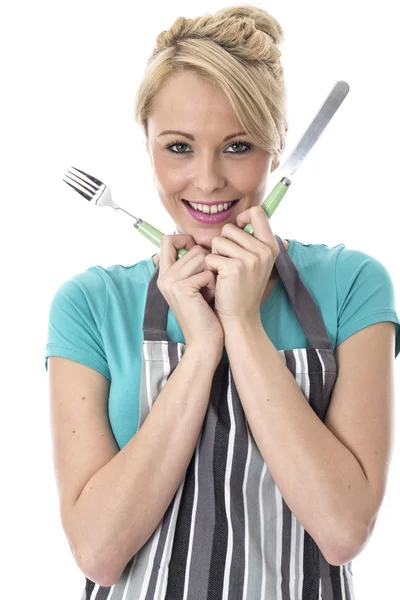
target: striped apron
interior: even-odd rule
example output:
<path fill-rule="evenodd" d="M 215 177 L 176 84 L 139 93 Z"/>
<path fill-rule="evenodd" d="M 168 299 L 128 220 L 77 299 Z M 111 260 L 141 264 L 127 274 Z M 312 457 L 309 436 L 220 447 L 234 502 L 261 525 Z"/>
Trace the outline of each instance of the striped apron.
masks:
<path fill-rule="evenodd" d="M 354 600 L 351 563 L 333 567 L 326 560 L 313 539 L 298 521 L 285 502 L 255 442 L 244 413 L 229 364 L 221 361 L 216 369 L 212 383 L 209 404 L 196 447 L 184 478 L 157 528 L 142 548 L 131 558 L 118 581 L 111 587 L 101 586 L 86 578 L 86 587 L 80 600 Z M 275 264 L 296 315 L 312 348 L 279 351 L 281 359 L 290 371 L 318 417 L 324 420 L 337 374 L 337 368 L 331 342 L 318 307 L 303 282 L 281 239 L 276 236 L 280 251 Z M 143 325 L 142 361 L 139 428 L 143 424 L 161 390 L 184 354 L 186 344 L 169 342 L 166 329 L 169 306 L 157 286 L 159 263 L 149 283 Z"/>

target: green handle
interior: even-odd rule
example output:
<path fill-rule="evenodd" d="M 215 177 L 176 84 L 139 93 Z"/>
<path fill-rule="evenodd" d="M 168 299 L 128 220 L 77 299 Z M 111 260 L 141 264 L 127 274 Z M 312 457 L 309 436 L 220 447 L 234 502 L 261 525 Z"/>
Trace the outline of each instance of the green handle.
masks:
<path fill-rule="evenodd" d="M 161 242 L 161 238 L 165 235 L 147 222 L 140 219 L 134 225 L 142 234 L 160 248 Z M 188 251 L 185 247 L 177 251 L 177 259 L 182 257 Z"/>
<path fill-rule="evenodd" d="M 283 177 L 275 186 L 271 192 L 260 206 L 264 209 L 268 218 L 270 218 L 274 212 L 290 186 L 291 182 L 288 178 Z M 134 225 L 140 232 L 157 246 L 160 247 L 161 239 L 164 234 L 145 221 L 139 219 Z M 182 248 L 177 251 L 177 260 L 189 251 L 185 248 Z M 248 224 L 242 229 L 254 236 L 254 232 L 251 224 Z"/>
<path fill-rule="evenodd" d="M 268 218 L 269 219 L 275 211 L 280 202 L 288 190 L 289 186 L 291 182 L 284 176 L 275 186 L 271 192 L 263 202 L 261 206 L 264 210 Z M 254 236 L 254 232 L 251 224 L 248 224 L 242 229 Z"/>

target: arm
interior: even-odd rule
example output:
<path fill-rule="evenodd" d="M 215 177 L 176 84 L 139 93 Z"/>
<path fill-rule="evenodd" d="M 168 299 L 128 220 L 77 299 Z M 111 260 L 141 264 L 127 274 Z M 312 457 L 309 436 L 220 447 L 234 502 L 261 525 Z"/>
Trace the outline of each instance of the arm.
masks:
<path fill-rule="evenodd" d="M 379 506 L 383 500 L 391 436 L 390 403 L 393 396 L 391 369 L 394 355 L 393 324 L 379 323 L 358 332 L 338 346 L 339 374 L 324 423 L 317 416 L 266 334 L 260 322 L 246 325 L 232 322 L 225 329 L 225 342 L 236 386 L 250 427 L 259 449 L 284 499 L 298 520 L 314 539 L 329 563 L 335 565 L 346 563 L 360 552 L 365 545 L 374 525 Z"/>
<path fill-rule="evenodd" d="M 127 444 L 102 468 L 88 481 L 71 511 L 69 525 L 75 536 L 75 546 L 79 551 L 82 568 L 89 578 L 106 586 L 111 586 L 117 581 L 126 565 L 147 541 L 159 524 L 184 476 L 194 451 L 207 409 L 213 376 L 219 360 L 208 348 L 187 347 L 179 363 L 159 395 L 143 425 Z"/>

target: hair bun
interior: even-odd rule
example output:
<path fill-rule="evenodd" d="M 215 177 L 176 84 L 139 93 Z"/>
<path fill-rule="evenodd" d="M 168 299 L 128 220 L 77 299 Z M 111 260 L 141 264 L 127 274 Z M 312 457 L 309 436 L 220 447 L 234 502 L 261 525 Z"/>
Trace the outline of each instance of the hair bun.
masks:
<path fill-rule="evenodd" d="M 242 60 L 256 61 L 263 60 L 273 65 L 279 61 L 281 53 L 277 47 L 284 39 L 283 31 L 276 19 L 263 10 L 255 7 L 243 5 L 245 6 L 223 8 L 214 14 L 207 13 L 202 16 L 193 19 L 178 17 L 169 29 L 161 32 L 156 39 L 156 45 L 155 54 L 168 47 L 175 46 L 186 39 L 202 38 L 211 40 Z"/>
<path fill-rule="evenodd" d="M 259 147 L 274 157 L 274 169 L 284 147 L 285 134 L 288 129 L 284 70 L 280 60 L 281 53 L 278 47 L 284 40 L 283 31 L 277 20 L 265 10 L 249 5 L 223 7 L 214 14 L 207 13 L 194 18 L 178 17 L 169 29 L 160 32 L 156 39 L 156 45 L 149 60 L 135 100 L 135 115 L 148 141 L 148 123 L 158 93 L 170 78 L 188 71 L 194 72 L 222 92 L 229 101 L 238 122 Z"/>
<path fill-rule="evenodd" d="M 234 18 L 246 24 L 251 22 L 254 30 L 257 30 L 269 36 L 275 45 L 279 45 L 283 43 L 284 39 L 284 33 L 282 28 L 278 21 L 271 15 L 264 10 L 250 5 L 241 5 L 224 8 L 215 13 L 214 18 Z"/>

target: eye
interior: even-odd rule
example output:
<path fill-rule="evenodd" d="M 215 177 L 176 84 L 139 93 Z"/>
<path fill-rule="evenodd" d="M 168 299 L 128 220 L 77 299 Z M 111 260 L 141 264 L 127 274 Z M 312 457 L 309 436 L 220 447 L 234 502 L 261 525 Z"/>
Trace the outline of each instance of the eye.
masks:
<path fill-rule="evenodd" d="M 253 144 L 251 144 L 251 143 L 239 140 L 236 140 L 229 145 L 231 146 L 240 146 L 240 145 L 245 147 L 245 150 L 241 152 L 234 152 L 232 153 L 239 154 L 243 154 L 245 153 L 252 148 Z"/>
<path fill-rule="evenodd" d="M 227 152 L 233 154 L 243 154 L 250 150 L 254 146 L 251 143 L 239 140 L 235 140 L 235 141 L 231 143 L 228 147 L 235 146 L 243 146 L 245 149 L 239 152 Z M 190 146 L 186 143 L 181 140 L 176 140 L 165 147 L 170 152 L 176 154 L 187 154 L 190 152 L 178 152 L 171 149 L 175 146 Z"/>

